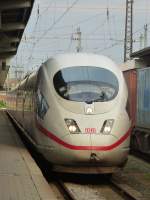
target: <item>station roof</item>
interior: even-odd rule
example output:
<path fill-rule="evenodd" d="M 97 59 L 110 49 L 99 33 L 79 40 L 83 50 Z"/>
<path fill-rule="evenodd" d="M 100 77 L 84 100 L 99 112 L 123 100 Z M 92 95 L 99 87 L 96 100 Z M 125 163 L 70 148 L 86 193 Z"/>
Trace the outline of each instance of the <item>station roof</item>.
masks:
<path fill-rule="evenodd" d="M 135 52 L 131 54 L 131 57 L 134 58 L 138 58 L 142 60 L 148 65 L 150 66 L 150 47 L 147 47 L 143 49 Z"/>
<path fill-rule="evenodd" d="M 15 55 L 23 33 L 27 23 L 30 16 L 31 11 L 33 6 L 33 1 L 35 0 L 0 0 L 0 58 L 7 58 L 8 56 Z"/>
<path fill-rule="evenodd" d="M 2 71 L 8 71 L 4 69 L 6 67 L 7 59 L 11 57 L 17 53 L 17 50 L 23 34 L 25 28 L 30 16 L 33 6 L 34 0 L 0 0 L 0 88 L 4 81 L 5 81 L 4 74 L 2 76 Z M 7 72 L 4 73 L 7 75 Z"/>

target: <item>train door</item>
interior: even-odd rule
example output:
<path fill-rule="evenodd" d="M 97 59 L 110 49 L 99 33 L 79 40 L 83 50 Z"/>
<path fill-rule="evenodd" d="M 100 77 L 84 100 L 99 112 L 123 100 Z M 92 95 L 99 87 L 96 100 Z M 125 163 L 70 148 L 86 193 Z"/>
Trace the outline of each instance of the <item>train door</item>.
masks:
<path fill-rule="evenodd" d="M 23 115 L 24 123 L 24 127 L 32 139 L 34 139 L 34 92 L 35 82 L 35 78 L 34 74 L 32 74 L 27 78 L 25 86 L 24 99 Z"/>
<path fill-rule="evenodd" d="M 28 104 L 28 89 L 27 88 L 29 76 L 28 75 L 24 84 L 23 93 L 23 110 L 22 114 L 23 120 L 25 117 L 25 112 L 27 112 Z"/>
<path fill-rule="evenodd" d="M 23 104 L 23 92 L 22 87 L 23 89 L 22 84 L 22 82 L 20 82 L 17 92 L 16 108 L 16 119 L 21 123 L 22 122 L 22 118 Z"/>

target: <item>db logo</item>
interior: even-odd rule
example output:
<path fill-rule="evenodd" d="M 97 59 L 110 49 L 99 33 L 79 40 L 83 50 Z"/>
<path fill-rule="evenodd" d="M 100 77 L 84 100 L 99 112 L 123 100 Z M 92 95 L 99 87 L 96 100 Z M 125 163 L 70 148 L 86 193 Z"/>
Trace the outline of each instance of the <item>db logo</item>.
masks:
<path fill-rule="evenodd" d="M 96 128 L 85 128 L 85 133 L 91 133 L 89 134 L 96 133 Z"/>

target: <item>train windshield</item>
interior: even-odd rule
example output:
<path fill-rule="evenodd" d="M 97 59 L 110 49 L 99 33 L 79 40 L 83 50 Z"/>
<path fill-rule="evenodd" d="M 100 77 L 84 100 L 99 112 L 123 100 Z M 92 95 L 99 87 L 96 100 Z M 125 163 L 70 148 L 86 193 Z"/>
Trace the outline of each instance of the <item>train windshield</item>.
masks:
<path fill-rule="evenodd" d="M 104 102 L 109 101 L 115 98 L 117 94 L 119 89 L 119 85 L 118 80 L 114 73 L 106 69 L 98 67 L 82 66 L 80 67 L 71 67 L 65 68 L 57 72 L 54 77 L 54 86 L 58 94 L 62 97 L 67 100 L 73 101 L 90 103 L 95 102 Z"/>

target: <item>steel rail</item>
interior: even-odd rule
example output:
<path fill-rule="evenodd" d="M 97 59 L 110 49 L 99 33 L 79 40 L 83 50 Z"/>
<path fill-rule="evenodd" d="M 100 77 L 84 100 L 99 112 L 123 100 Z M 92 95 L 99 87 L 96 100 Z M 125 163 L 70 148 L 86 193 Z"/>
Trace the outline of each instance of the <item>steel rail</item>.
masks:
<path fill-rule="evenodd" d="M 134 189 L 128 185 L 123 183 L 119 183 L 116 179 L 117 178 L 113 179 L 115 178 L 111 178 L 110 181 L 112 188 L 118 189 L 116 190 L 121 194 L 127 198 L 124 199 L 128 198 L 126 199 L 133 200 L 141 200 L 143 199 L 143 195 L 138 191 Z"/>
<path fill-rule="evenodd" d="M 58 188 L 61 193 L 66 200 L 77 200 L 73 194 L 65 185 L 63 181 L 59 180 L 58 179 L 55 183 L 55 184 Z"/>

